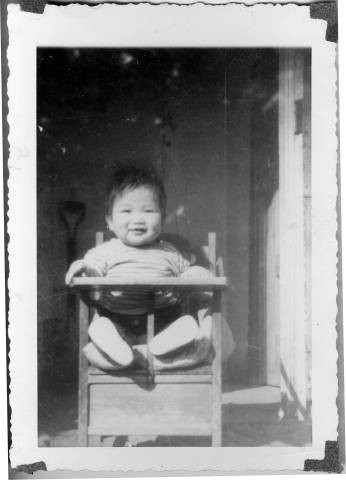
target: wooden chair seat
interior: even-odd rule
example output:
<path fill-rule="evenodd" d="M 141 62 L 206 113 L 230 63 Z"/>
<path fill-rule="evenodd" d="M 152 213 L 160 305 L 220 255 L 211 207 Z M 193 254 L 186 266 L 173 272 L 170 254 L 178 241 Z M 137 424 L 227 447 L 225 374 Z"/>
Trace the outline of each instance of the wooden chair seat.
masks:
<path fill-rule="evenodd" d="M 88 366 L 88 375 L 99 375 L 113 377 L 125 377 L 129 375 L 147 375 L 147 370 L 140 367 L 135 367 L 131 366 L 118 371 L 107 372 L 98 368 L 94 366 Z M 155 370 L 155 376 L 170 375 L 212 375 L 212 365 L 207 365 L 203 364 L 203 365 L 186 368 L 182 369 L 162 370 Z"/>

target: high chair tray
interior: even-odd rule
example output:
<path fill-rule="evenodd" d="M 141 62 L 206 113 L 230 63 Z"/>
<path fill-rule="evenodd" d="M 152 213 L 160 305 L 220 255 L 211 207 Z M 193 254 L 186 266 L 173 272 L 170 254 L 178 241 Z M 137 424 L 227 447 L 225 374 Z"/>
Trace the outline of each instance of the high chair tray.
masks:
<path fill-rule="evenodd" d="M 223 290 L 228 287 L 227 277 L 195 278 L 184 279 L 177 277 L 162 277 L 156 278 L 150 277 L 138 276 L 134 278 L 131 277 L 127 279 L 123 278 L 95 277 L 75 277 L 71 280 L 70 287 L 74 287 L 76 289 L 111 289 L 115 287 L 123 289 L 134 289 L 143 286 L 155 289 L 169 288 L 172 289 L 183 289 L 187 288 L 192 290 L 194 289 L 201 290 L 199 289 Z"/>

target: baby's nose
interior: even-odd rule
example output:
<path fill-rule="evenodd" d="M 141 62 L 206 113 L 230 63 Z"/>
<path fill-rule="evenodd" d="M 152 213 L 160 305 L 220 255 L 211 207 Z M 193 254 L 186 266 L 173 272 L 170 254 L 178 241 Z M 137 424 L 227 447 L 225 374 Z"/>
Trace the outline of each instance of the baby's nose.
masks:
<path fill-rule="evenodd" d="M 142 213 L 140 212 L 134 212 L 132 216 L 132 222 L 137 223 L 144 223 L 144 217 Z"/>

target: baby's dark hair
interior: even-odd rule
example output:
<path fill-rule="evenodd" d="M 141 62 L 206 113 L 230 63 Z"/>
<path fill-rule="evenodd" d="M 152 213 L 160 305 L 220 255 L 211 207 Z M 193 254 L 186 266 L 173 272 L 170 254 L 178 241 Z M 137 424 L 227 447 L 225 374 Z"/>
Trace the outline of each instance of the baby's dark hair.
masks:
<path fill-rule="evenodd" d="M 149 168 L 130 165 L 118 167 L 114 170 L 112 177 L 111 176 L 107 192 L 106 203 L 106 217 L 111 215 L 115 198 L 127 190 L 131 190 L 143 186 L 151 187 L 157 193 L 162 214 L 164 217 L 166 206 L 166 195 L 162 181 L 155 171 Z"/>

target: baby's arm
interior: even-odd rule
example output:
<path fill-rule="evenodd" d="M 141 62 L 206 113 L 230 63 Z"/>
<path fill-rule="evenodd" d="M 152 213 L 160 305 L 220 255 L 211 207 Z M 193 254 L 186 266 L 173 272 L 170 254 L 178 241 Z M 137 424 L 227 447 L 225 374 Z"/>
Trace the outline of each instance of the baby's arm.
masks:
<path fill-rule="evenodd" d="M 102 276 L 104 275 L 102 270 L 88 264 L 85 260 L 86 259 L 80 259 L 82 260 L 77 260 L 72 263 L 69 268 L 66 274 L 65 279 L 65 285 L 69 285 L 73 277 L 77 275 L 77 274 L 81 274 L 84 276 Z"/>
<path fill-rule="evenodd" d="M 92 249 L 87 253 L 83 259 L 77 260 L 71 264 L 65 277 L 65 281 L 66 285 L 70 284 L 72 278 L 78 274 L 81 274 L 85 276 L 104 276 L 106 271 L 106 263 L 104 258 L 100 253 L 100 249 L 97 247 Z"/>

